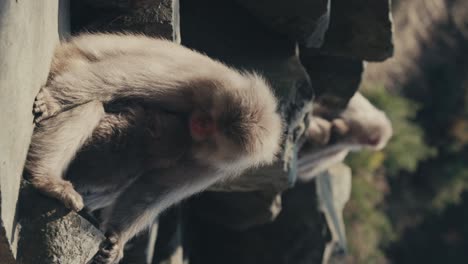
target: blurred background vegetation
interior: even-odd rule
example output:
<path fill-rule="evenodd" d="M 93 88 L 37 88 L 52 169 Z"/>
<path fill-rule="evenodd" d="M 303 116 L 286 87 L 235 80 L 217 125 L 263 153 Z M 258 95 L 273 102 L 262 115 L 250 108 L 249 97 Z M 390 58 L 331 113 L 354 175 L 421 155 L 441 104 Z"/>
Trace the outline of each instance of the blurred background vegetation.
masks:
<path fill-rule="evenodd" d="M 353 263 L 468 263 L 468 88 L 468 16 L 456 17 L 462 14 L 468 14 L 468 3 L 462 0 L 454 1 L 435 0 L 427 1 L 414 0 L 409 3 L 395 3 L 395 56 L 389 61 L 376 65 L 367 65 L 373 73 L 363 79 L 361 90 L 377 107 L 385 111 L 393 123 L 394 137 L 386 148 L 378 153 L 362 152 L 349 155 L 347 162 L 353 169 L 353 186 L 352 197 L 345 210 L 345 218 Z M 453 21 L 464 21 L 460 25 Z"/>

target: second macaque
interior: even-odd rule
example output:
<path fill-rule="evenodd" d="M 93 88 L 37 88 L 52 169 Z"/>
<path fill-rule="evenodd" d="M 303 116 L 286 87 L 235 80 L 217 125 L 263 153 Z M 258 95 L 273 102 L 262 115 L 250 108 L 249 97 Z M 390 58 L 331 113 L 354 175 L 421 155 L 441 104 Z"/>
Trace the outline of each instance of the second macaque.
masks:
<path fill-rule="evenodd" d="M 68 207 L 77 211 L 86 206 L 90 210 L 103 209 L 103 228 L 107 238 L 91 263 L 118 263 L 122 257 L 125 243 L 137 233 L 147 227 L 161 211 L 179 201 L 205 189 L 218 181 L 241 174 L 245 169 L 271 163 L 279 150 L 282 132 L 282 122 L 277 110 L 277 102 L 268 84 L 258 75 L 237 71 L 208 57 L 168 41 L 133 35 L 100 34 L 79 36 L 60 46 L 56 51 L 49 80 L 38 96 L 35 105 L 37 127 L 34 132 L 26 166 L 30 181 L 42 193 L 60 200 Z"/>
<path fill-rule="evenodd" d="M 360 93 L 356 93 L 351 99 L 347 106 L 342 112 L 336 113 L 332 109 L 328 109 L 318 104 L 315 108 L 307 131 L 305 137 L 306 142 L 299 153 L 298 170 L 299 178 L 303 180 L 309 180 L 331 166 L 344 160 L 344 159 L 350 151 L 357 151 L 365 148 L 375 150 L 381 150 L 387 143 L 392 135 L 392 125 L 385 113 L 375 107 L 364 97 Z"/>

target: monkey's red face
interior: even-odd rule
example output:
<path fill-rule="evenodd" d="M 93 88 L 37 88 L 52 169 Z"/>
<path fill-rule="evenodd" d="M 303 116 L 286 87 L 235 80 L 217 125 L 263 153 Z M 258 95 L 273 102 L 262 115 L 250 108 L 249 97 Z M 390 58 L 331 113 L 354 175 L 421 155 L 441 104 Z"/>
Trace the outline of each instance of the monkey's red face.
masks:
<path fill-rule="evenodd" d="M 200 141 L 205 140 L 211 137 L 215 134 L 217 130 L 215 121 L 213 119 L 209 114 L 205 114 L 197 112 L 196 112 L 191 115 L 189 122 L 190 131 L 192 136 L 195 140 Z"/>

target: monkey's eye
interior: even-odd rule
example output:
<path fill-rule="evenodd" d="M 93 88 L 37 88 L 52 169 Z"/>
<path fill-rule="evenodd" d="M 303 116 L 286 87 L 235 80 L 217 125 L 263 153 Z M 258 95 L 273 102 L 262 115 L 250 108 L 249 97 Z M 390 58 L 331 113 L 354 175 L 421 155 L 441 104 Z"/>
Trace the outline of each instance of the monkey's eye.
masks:
<path fill-rule="evenodd" d="M 205 139 L 215 132 L 215 124 L 212 118 L 211 118 L 207 116 L 197 115 L 193 115 L 190 119 L 190 129 L 193 136 L 197 139 Z"/>

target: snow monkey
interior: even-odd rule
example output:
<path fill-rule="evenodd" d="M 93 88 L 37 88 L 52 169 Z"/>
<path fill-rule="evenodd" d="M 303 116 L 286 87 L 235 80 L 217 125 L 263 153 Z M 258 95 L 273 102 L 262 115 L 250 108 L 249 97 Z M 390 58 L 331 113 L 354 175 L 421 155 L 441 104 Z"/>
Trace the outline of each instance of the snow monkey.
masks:
<path fill-rule="evenodd" d="M 277 101 L 265 79 L 254 73 L 240 72 L 206 56 L 169 41 L 137 35 L 121 34 L 88 34 L 75 37 L 57 48 L 53 59 L 49 79 L 36 98 L 34 109 L 37 124 L 33 135 L 26 165 L 27 176 L 35 187 L 44 194 L 58 199 L 72 210 L 79 211 L 85 206 L 90 210 L 103 209 L 103 229 L 107 236 L 91 263 L 118 263 L 122 257 L 125 243 L 154 220 L 159 213 L 169 206 L 208 187 L 217 181 L 239 174 L 248 168 L 271 163 L 279 150 L 283 130 L 280 116 L 277 112 Z"/>
<path fill-rule="evenodd" d="M 337 113 L 320 105 L 319 103 L 314 106 L 314 113 L 310 120 L 309 126 L 305 136 L 306 142 L 299 153 L 298 170 L 299 179 L 306 181 L 311 179 L 335 164 L 343 161 L 350 151 L 358 151 L 363 149 L 380 150 L 385 147 L 391 137 L 393 132 L 391 123 L 385 113 L 374 106 L 363 96 L 357 92 L 351 99 L 344 111 Z"/>

